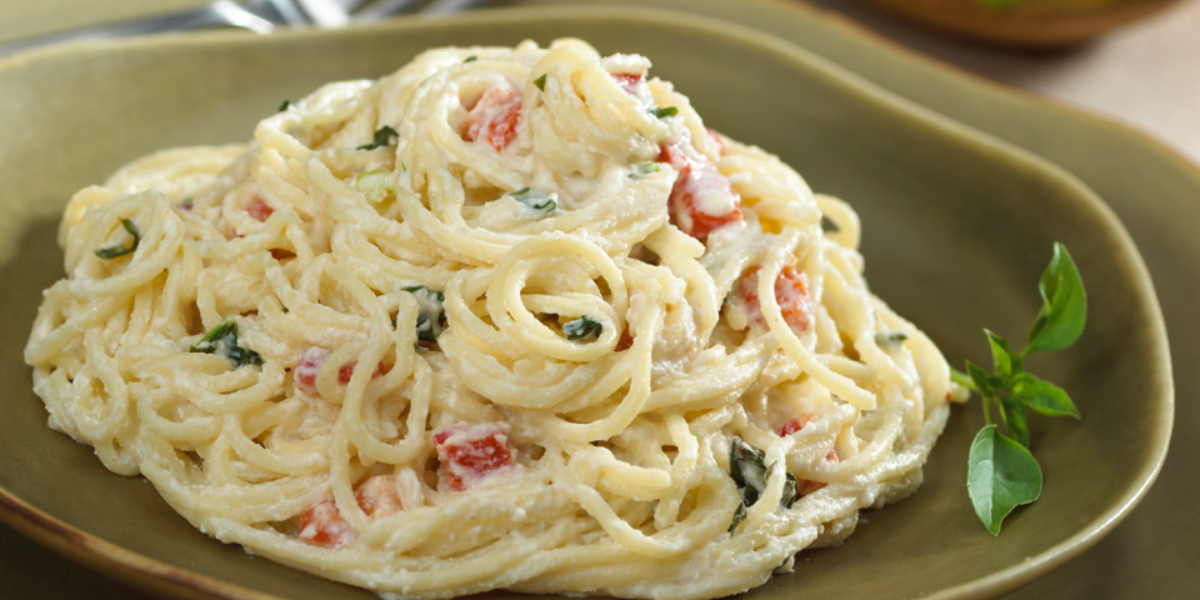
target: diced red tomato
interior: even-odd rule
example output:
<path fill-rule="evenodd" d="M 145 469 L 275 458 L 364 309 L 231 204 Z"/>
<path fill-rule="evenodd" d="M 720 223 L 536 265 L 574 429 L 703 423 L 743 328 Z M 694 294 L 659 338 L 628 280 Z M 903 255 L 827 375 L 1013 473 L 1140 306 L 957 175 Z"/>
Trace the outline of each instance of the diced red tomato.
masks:
<path fill-rule="evenodd" d="M 395 485 L 395 477 L 390 475 L 382 475 L 369 478 L 355 489 L 355 495 L 358 505 L 371 518 L 383 518 L 400 512 L 404 507 Z"/>
<path fill-rule="evenodd" d="M 809 291 L 809 282 L 806 274 L 795 269 L 794 261 L 790 261 L 782 270 L 775 283 L 775 296 L 785 322 L 795 331 L 805 331 L 811 322 L 813 309 Z M 749 319 L 759 324 L 766 324 L 762 313 L 757 291 L 758 285 L 758 267 L 751 267 L 740 280 L 737 291 L 737 298 L 741 303 Z"/>
<path fill-rule="evenodd" d="M 713 165 L 706 161 L 693 161 L 686 158 L 676 144 L 660 146 L 660 153 L 656 160 L 670 164 L 679 172 L 671 192 L 668 204 L 670 214 L 679 228 L 693 237 L 703 241 L 714 231 L 723 227 L 741 222 L 740 197 L 733 191 L 728 179 Z"/>
<path fill-rule="evenodd" d="M 266 220 L 273 214 L 274 210 L 262 199 L 256 196 L 252 202 L 247 207 L 247 211 L 252 218 L 261 222 Z"/>
<path fill-rule="evenodd" d="M 323 363 L 329 355 L 329 351 L 320 347 L 314 346 L 309 348 L 302 354 L 301 359 L 294 373 L 295 382 L 297 387 L 311 395 L 320 395 L 316 384 L 318 372 Z M 356 361 L 352 361 L 340 366 L 338 373 L 338 381 L 343 385 L 348 384 L 353 375 Z M 384 374 L 386 367 L 381 361 L 377 367 L 372 377 L 378 377 Z"/>
<path fill-rule="evenodd" d="M 300 516 L 300 539 L 314 544 L 337 546 L 354 542 L 358 538 L 342 517 L 333 497 L 328 497 L 311 507 Z M 395 488 L 395 476 L 385 475 L 370 478 L 355 488 L 356 500 L 362 510 L 371 518 L 382 518 L 396 513 L 403 509 L 401 500 Z"/>
<path fill-rule="evenodd" d="M 339 383 L 344 385 L 349 383 L 353 375 L 354 370 L 357 364 L 356 360 L 342 365 L 339 369 L 338 376 Z M 378 377 L 383 375 L 385 371 L 385 366 L 382 362 L 378 364 L 376 369 L 372 376 L 373 378 Z"/>
<path fill-rule="evenodd" d="M 810 413 L 804 413 L 793 418 L 783 425 L 779 431 L 781 437 L 787 436 L 801 430 L 807 424 L 817 419 L 817 415 Z"/>
<path fill-rule="evenodd" d="M 496 85 L 489 88 L 469 111 L 463 132 L 463 140 L 473 142 L 484 141 L 498 151 L 504 151 L 516 137 L 521 113 L 522 99 L 519 93 L 507 86 Z"/>
<path fill-rule="evenodd" d="M 627 92 L 632 95 L 636 95 L 636 87 L 645 80 L 644 74 L 631 74 L 617 73 L 611 75 L 615 82 Z"/>
<path fill-rule="evenodd" d="M 458 425 L 441 430 L 432 437 L 437 447 L 438 456 L 445 468 L 450 489 L 454 491 L 465 491 L 492 477 L 509 473 L 515 464 L 514 452 L 509 443 L 506 425 L 498 423 L 483 423 Z"/>
<path fill-rule="evenodd" d="M 342 518 L 333 498 L 329 497 L 312 506 L 300 516 L 301 531 L 298 537 L 303 541 L 323 545 L 343 545 L 354 541 L 358 538 Z"/>
<path fill-rule="evenodd" d="M 628 349 L 632 346 L 634 339 L 632 335 L 629 332 L 627 327 L 623 332 L 615 348 L 615 352 L 620 352 Z"/>
<path fill-rule="evenodd" d="M 305 350 L 294 373 L 295 382 L 297 387 L 310 394 L 318 394 L 316 383 L 318 370 L 330 353 L 327 349 L 314 346 Z"/>

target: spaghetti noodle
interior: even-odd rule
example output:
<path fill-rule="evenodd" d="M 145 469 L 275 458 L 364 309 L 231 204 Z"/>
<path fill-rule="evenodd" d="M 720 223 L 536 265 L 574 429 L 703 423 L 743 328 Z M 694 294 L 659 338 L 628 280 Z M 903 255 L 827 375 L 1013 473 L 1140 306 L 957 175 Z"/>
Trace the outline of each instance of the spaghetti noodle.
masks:
<path fill-rule="evenodd" d="M 838 543 L 854 530 L 860 509 L 900 499 L 921 484 L 923 464 L 946 420 L 951 389 L 947 364 L 928 338 L 866 290 L 855 212 L 838 199 L 813 194 L 800 176 L 773 156 L 706 130 L 687 99 L 666 82 L 647 78 L 649 60 L 628 54 L 603 58 L 581 41 L 561 39 L 550 47 L 434 49 L 382 80 L 332 83 L 260 122 L 251 145 L 173 149 L 138 160 L 70 199 L 60 229 L 67 277 L 46 291 L 25 355 L 53 428 L 92 446 L 107 469 L 147 477 L 174 509 L 210 536 L 304 570 L 406 599 L 444 598 L 492 589 L 645 598 L 713 598 L 758 586 L 802 549 Z"/>

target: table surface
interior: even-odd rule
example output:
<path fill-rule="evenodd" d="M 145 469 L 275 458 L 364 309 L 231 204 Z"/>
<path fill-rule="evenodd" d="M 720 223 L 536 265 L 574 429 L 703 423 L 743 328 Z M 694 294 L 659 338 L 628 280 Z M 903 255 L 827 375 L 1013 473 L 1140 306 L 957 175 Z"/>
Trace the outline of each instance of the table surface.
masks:
<path fill-rule="evenodd" d="M 1200 36 L 1200 1 L 1184 2 L 1082 48 L 1050 54 L 1024 54 L 979 47 L 945 39 L 901 24 L 848 0 L 808 0 L 819 7 L 845 15 L 901 45 L 994 81 L 1010 85 L 1131 125 L 1163 141 L 1196 164 L 1200 164 Z M 4 581 L 3 597 L 59 599 L 77 598 L 83 589 L 91 600 L 148 598 L 119 587 L 37 545 L 0 524 L 0 580 Z M 5 0 L 0 6 L 0 41 L 47 31 L 55 27 L 71 27 L 198 4 L 198 0 L 156 0 L 140 3 L 117 0 Z M 1070 582 L 1061 574 L 1044 579 L 1014 594 L 1013 598 L 1055 598 Z M 22 577 L 22 573 L 58 571 L 62 576 L 51 580 Z"/>
<path fill-rule="evenodd" d="M 1141 21 L 1118 30 L 1092 44 L 1069 51 L 1054 53 L 1019 53 L 980 47 L 947 39 L 900 23 L 850 0 L 808 0 L 813 4 L 842 14 L 911 49 L 936 58 L 993 81 L 1011 85 L 1125 123 L 1152 135 L 1200 165 L 1200 1 L 1184 1 Z"/>

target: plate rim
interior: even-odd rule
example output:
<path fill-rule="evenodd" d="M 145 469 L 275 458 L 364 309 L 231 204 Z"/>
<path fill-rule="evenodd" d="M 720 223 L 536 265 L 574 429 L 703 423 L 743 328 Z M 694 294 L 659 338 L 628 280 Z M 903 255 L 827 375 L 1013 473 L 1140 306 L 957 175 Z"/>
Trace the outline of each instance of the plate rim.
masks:
<path fill-rule="evenodd" d="M 1165 322 L 1149 272 L 1134 241 L 1112 209 L 1076 175 L 1025 148 L 964 124 L 895 93 L 799 45 L 760 30 L 708 16 L 658 8 L 607 6 L 541 6 L 478 10 L 428 22 L 420 17 L 404 17 L 343 30 L 290 30 L 263 37 L 228 31 L 175 33 L 120 40 L 90 41 L 45 48 L 0 59 L 0 73 L 79 53 L 136 51 L 164 47 L 250 46 L 297 38 L 323 39 L 354 35 L 356 31 L 397 32 L 422 27 L 453 27 L 462 22 L 488 21 L 505 22 L 532 19 L 633 20 L 653 22 L 656 26 L 688 28 L 785 56 L 792 63 L 810 64 L 827 84 L 847 88 L 889 111 L 932 128 L 957 142 L 1066 186 L 1093 210 L 1127 256 L 1121 256 L 1137 276 L 1136 291 L 1146 302 L 1154 343 L 1155 379 L 1161 387 L 1160 416 L 1154 420 L 1152 459 L 1144 463 L 1123 494 L 1100 516 L 1058 544 L 1018 564 L 924 596 L 934 600 L 990 598 L 1022 587 L 1089 549 L 1129 515 L 1157 479 L 1168 451 L 1174 416 L 1174 382 Z M 86 567 L 139 589 L 181 597 L 232 600 L 286 600 L 280 597 L 156 560 L 84 531 L 39 510 L 0 485 L 0 520 L 33 540 Z M 1121 123 L 1107 120 L 958 70 L 907 49 L 836 14 L 784 4 L 782 0 L 746 0 L 811 13 L 811 17 L 838 25 L 845 35 L 881 42 L 952 76 L 964 77 L 991 89 L 1079 115 L 1138 136 L 1167 156 L 1191 168 L 1200 180 L 1200 169 L 1149 135 Z"/>

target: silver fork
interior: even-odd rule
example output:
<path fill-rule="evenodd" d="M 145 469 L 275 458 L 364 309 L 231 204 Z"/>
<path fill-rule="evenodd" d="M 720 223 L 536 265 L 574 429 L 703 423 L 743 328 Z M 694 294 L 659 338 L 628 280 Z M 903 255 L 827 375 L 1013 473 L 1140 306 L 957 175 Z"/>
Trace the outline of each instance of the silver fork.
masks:
<path fill-rule="evenodd" d="M 47 45 L 76 41 L 118 38 L 164 32 L 229 27 L 244 29 L 266 35 L 279 26 L 301 27 L 310 25 L 326 28 L 339 28 L 354 22 L 367 22 L 413 10 L 421 0 L 274 0 L 215 0 L 208 4 L 184 11 L 76 29 L 22 39 L 0 44 L 0 57 Z M 487 0 L 436 0 L 418 12 L 434 15 L 463 10 L 482 4 Z"/>

